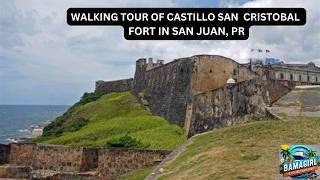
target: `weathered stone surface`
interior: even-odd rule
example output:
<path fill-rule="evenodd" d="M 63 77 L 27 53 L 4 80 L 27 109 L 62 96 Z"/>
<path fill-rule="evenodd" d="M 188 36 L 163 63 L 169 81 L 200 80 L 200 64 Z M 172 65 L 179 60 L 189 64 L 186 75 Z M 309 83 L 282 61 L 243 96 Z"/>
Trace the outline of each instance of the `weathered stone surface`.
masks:
<path fill-rule="evenodd" d="M 29 179 L 31 174 L 31 167 L 27 166 L 23 166 L 7 165 L 3 165 L 1 166 L 0 167 L 0 179 L 5 178 L 17 178 Z"/>
<path fill-rule="evenodd" d="M 98 149 L 90 148 L 83 148 L 82 159 L 80 169 L 81 172 L 93 170 L 97 168 L 98 166 Z"/>
<path fill-rule="evenodd" d="M 240 82 L 248 80 L 257 77 L 257 74 L 249 69 L 245 65 L 240 64 L 233 60 L 222 56 L 202 55 L 192 56 L 192 58 L 195 64 L 192 73 L 192 90 L 194 94 L 222 87 L 226 84 L 227 80 L 230 78 L 234 79 L 236 82 Z"/>
<path fill-rule="evenodd" d="M 247 121 L 248 117 L 256 117 L 260 118 L 267 115 L 265 102 L 268 102 L 265 86 L 265 82 L 258 79 L 254 79 L 252 80 L 246 81 L 229 86 L 227 86 L 202 93 L 194 96 L 192 106 L 192 116 L 190 125 L 189 136 L 199 133 L 211 130 L 215 128 L 219 128 L 231 125 L 236 123 L 243 122 Z"/>
<path fill-rule="evenodd" d="M 0 165 L 5 164 L 7 164 L 9 161 L 10 151 L 10 147 L 8 145 L 0 144 Z"/>
<path fill-rule="evenodd" d="M 20 143 L 16 144 L 9 144 L 12 150 L 10 154 L 10 159 L 9 163 L 12 164 L 26 166 L 31 166 L 37 169 L 45 169 L 59 171 L 78 171 L 86 171 L 97 168 L 98 164 L 98 154 L 97 149 L 85 148 L 81 148 L 61 146 L 49 145 L 45 145 L 27 144 Z"/>
<path fill-rule="evenodd" d="M 87 173 L 68 172 L 63 172 L 48 170 L 33 170 L 31 173 L 31 177 L 34 179 L 39 179 L 58 180 L 94 180 L 98 179 L 97 174 L 93 172 Z"/>
<path fill-rule="evenodd" d="M 56 174 L 51 177 L 50 176 L 50 180 L 98 180 L 100 179 L 96 176 L 83 176 L 79 174 L 71 173 L 58 173 L 60 174 Z"/>
<path fill-rule="evenodd" d="M 313 63 L 304 64 L 275 64 L 256 67 L 249 64 L 240 64 L 233 60 L 222 56 L 214 55 L 198 55 L 190 57 L 177 59 L 164 65 L 162 60 L 157 63 L 153 63 L 150 57 L 148 61 L 143 58 L 136 61 L 136 69 L 132 86 L 132 93 L 137 96 L 142 104 L 153 113 L 163 117 L 171 123 L 175 123 L 184 128 L 186 133 L 190 135 L 226 125 L 232 124 L 250 116 L 266 116 L 259 108 L 266 105 L 258 99 L 269 99 L 264 102 L 270 105 L 291 90 L 295 85 L 316 84 L 320 84 L 320 68 Z M 237 83 L 247 82 L 250 88 L 253 86 L 251 79 L 257 79 L 262 82 L 260 90 L 266 90 L 265 94 L 252 94 L 248 88 L 238 91 L 249 94 L 240 94 L 234 90 L 224 88 L 228 79 L 237 84 L 235 87 L 242 85 Z M 211 97 L 211 101 L 203 102 L 208 104 L 202 104 L 197 102 L 199 94 L 207 94 L 207 90 L 217 93 L 229 101 L 223 103 L 224 99 L 218 97 Z M 215 112 L 215 121 L 211 117 L 206 115 L 209 113 L 201 110 L 206 110 L 203 106 L 212 106 L 212 102 L 216 104 L 211 111 Z M 194 124 L 194 118 L 200 114 L 206 114 L 199 117 L 209 119 L 200 119 L 198 124 Z M 225 107 L 225 112 L 221 113 L 221 107 Z M 247 107 L 246 103 L 250 102 L 251 107 Z M 194 132 L 189 132 L 192 128 Z M 257 93 L 257 90 L 252 93 Z M 194 111 L 199 109 L 199 112 Z"/>
<path fill-rule="evenodd" d="M 160 162 L 171 151 L 151 150 L 125 149 L 119 148 L 110 148 L 100 149 L 80 147 L 71 147 L 54 145 L 30 144 L 17 143 L 8 145 L 14 150 L 10 154 L 10 165 L 0 166 L 0 177 L 13 177 L 14 172 L 20 177 L 31 177 L 57 179 L 95 179 L 100 175 L 103 179 L 116 177 L 123 173 L 141 168 L 146 166 L 153 165 Z M 98 173 L 95 173 L 96 169 Z"/>
<path fill-rule="evenodd" d="M 144 150 L 126 149 L 113 148 L 109 149 L 99 149 L 99 163 L 98 170 L 99 174 L 102 179 L 114 179 L 118 176 L 124 173 L 129 172 L 133 170 L 139 169 L 147 166 L 154 165 L 161 162 L 170 151 L 152 150 Z"/>
<path fill-rule="evenodd" d="M 285 95 L 293 89 L 294 89 L 295 85 L 292 83 L 294 82 L 286 81 L 272 79 L 268 79 L 267 82 L 266 88 L 268 91 L 270 98 L 269 106 L 270 105 L 271 105 Z"/>
<path fill-rule="evenodd" d="M 145 81 L 146 85 L 145 89 L 140 89 L 146 99 L 149 101 L 149 107 L 151 111 L 155 114 L 163 117 L 171 123 L 177 124 L 184 127 L 184 121 L 187 103 L 191 97 L 191 74 L 193 67 L 193 62 L 189 59 L 179 59 L 160 67 L 155 68 L 149 71 L 145 71 Z"/>
<path fill-rule="evenodd" d="M 11 164 L 23 166 L 31 166 L 33 165 L 34 155 L 34 150 L 36 147 L 36 145 L 35 144 L 27 143 L 12 143 L 14 144 L 10 144 L 10 158 L 9 163 Z"/>
<path fill-rule="evenodd" d="M 96 81 L 96 83 L 95 92 L 102 93 L 122 92 L 123 92 L 131 90 L 132 86 L 133 79 L 131 78 L 132 79 L 127 79 L 112 81 Z"/>
<path fill-rule="evenodd" d="M 221 87 L 225 85 L 227 79 L 232 78 L 239 82 L 248 80 L 257 77 L 258 75 L 247 68 L 232 60 L 221 56 L 202 55 L 198 55 L 187 58 L 180 58 L 164 65 L 147 70 L 148 65 L 145 59 L 138 59 L 136 66 L 136 71 L 133 86 L 133 93 L 137 96 L 142 96 L 149 101 L 149 109 L 155 114 L 163 117 L 170 122 L 177 124 L 182 127 L 187 131 L 189 126 L 188 123 L 190 104 L 192 104 L 193 95 L 205 91 Z"/>
<path fill-rule="evenodd" d="M 74 171 L 80 171 L 82 164 L 82 162 L 83 148 L 69 147 L 62 146 L 48 145 L 37 145 L 34 152 L 33 162 L 32 166 L 36 169 L 47 169 L 59 171 L 73 172 Z"/>

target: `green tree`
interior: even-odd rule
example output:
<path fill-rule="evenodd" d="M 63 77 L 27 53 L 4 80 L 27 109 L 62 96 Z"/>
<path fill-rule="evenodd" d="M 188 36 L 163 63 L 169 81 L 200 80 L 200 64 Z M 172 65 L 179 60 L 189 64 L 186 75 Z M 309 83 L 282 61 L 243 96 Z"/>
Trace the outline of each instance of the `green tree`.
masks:
<path fill-rule="evenodd" d="M 290 156 L 291 153 L 289 149 L 281 149 L 281 153 L 284 159 L 286 160 L 291 157 Z"/>
<path fill-rule="evenodd" d="M 311 149 L 309 153 L 309 157 L 315 157 L 316 155 L 316 151 L 312 149 Z"/>

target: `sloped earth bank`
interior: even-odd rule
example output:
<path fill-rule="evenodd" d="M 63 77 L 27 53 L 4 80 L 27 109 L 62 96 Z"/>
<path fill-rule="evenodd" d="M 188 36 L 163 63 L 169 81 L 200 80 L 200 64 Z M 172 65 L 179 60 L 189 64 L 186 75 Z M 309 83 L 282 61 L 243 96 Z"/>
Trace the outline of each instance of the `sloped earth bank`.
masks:
<path fill-rule="evenodd" d="M 283 119 L 280 121 L 267 121 L 253 122 L 215 130 L 193 137 L 189 139 L 186 147 L 181 146 L 180 152 L 169 160 L 165 161 L 147 177 L 150 179 L 279 179 L 279 174 L 277 170 L 278 162 L 278 152 L 281 144 L 319 144 L 320 140 L 320 87 L 298 87 L 283 97 L 270 108 L 272 112 L 278 114 Z"/>
<path fill-rule="evenodd" d="M 37 143 L 49 144 L 66 145 L 85 147 L 106 147 L 109 142 L 117 143 L 123 139 L 128 140 L 135 140 L 139 146 L 149 149 L 162 149 L 171 150 L 177 147 L 186 140 L 186 135 L 184 135 L 183 131 L 179 126 L 170 124 L 163 118 L 158 116 L 153 115 L 139 104 L 137 98 L 129 92 L 125 92 L 121 93 L 112 93 L 104 95 L 96 100 L 85 103 L 80 103 L 86 100 L 86 98 L 82 98 L 80 102 L 72 106 L 63 116 L 59 117 L 44 129 L 44 135 L 34 140 Z M 130 147 L 134 148 L 138 147 Z"/>
<path fill-rule="evenodd" d="M 174 160 L 164 164 L 162 172 L 157 179 L 231 179 L 279 179 L 279 174 L 277 170 L 278 164 L 278 153 L 281 144 L 319 144 L 320 140 L 320 135 L 319 131 L 320 123 L 320 118 L 290 117 L 285 116 L 283 121 L 258 121 L 245 124 L 241 124 L 221 129 L 217 129 L 207 133 L 191 138 L 191 142 L 182 153 L 177 156 Z"/>

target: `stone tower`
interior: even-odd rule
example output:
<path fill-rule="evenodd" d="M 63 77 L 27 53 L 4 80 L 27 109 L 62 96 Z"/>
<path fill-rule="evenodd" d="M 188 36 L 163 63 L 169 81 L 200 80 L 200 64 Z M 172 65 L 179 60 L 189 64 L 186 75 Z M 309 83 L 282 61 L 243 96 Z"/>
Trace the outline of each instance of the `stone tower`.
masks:
<path fill-rule="evenodd" d="M 145 89 L 145 76 L 147 68 L 147 60 L 145 58 L 141 58 L 136 61 L 136 69 L 135 73 L 134 78 L 132 89 L 132 91 L 136 96 L 142 90 L 140 89 Z"/>

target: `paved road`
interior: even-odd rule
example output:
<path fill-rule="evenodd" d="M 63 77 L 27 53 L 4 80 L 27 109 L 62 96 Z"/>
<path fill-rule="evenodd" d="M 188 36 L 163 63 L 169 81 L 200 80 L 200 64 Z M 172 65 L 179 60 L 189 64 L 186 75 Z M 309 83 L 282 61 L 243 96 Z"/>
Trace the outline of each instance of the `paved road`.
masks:
<path fill-rule="evenodd" d="M 320 117 L 320 88 L 318 87 L 316 88 L 302 88 L 296 89 L 292 91 L 285 96 L 283 97 L 271 107 L 271 110 L 276 113 L 283 113 L 289 116 L 297 116 L 316 117 Z"/>

